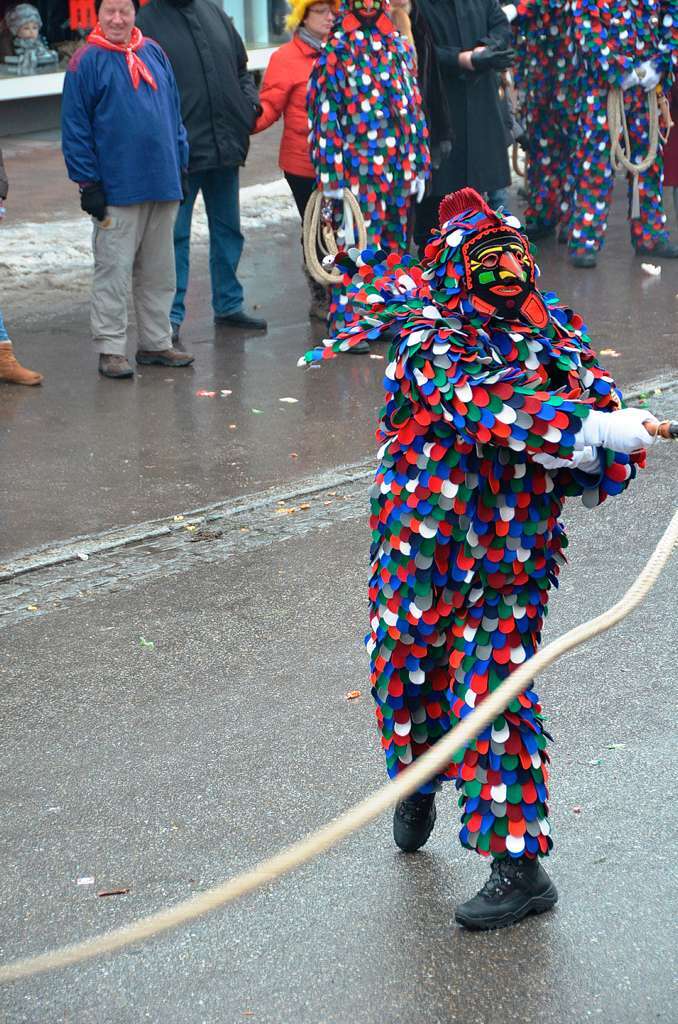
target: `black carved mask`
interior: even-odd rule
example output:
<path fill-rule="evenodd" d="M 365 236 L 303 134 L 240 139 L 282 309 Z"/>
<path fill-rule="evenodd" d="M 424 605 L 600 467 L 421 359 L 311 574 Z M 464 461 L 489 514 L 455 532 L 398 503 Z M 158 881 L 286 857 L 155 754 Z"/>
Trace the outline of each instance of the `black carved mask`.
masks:
<path fill-rule="evenodd" d="M 537 313 L 533 299 L 542 307 L 542 302 L 535 290 L 535 269 L 533 260 L 525 241 L 518 233 L 502 227 L 488 229 L 468 242 L 463 248 L 467 288 L 471 296 L 480 300 L 480 305 L 490 307 L 496 316 L 509 320 L 520 319 L 526 305 L 530 321 L 534 322 L 532 314 Z M 538 316 L 538 320 L 546 322 L 545 317 Z"/>

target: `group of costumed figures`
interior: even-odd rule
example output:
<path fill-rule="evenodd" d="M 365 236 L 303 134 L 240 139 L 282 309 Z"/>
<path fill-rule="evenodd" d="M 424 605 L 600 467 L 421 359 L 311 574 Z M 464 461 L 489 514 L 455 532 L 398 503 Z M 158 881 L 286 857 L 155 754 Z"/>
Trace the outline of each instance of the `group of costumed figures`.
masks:
<path fill-rule="evenodd" d="M 556 586 L 567 540 L 560 517 L 565 498 L 578 495 L 589 508 L 626 489 L 656 438 L 675 436 L 676 425 L 660 424 L 647 410 L 623 407 L 621 392 L 593 353 L 582 318 L 536 286 L 537 271 L 527 237 L 515 216 L 493 209 L 474 188 L 459 189 L 440 203 L 439 222 L 418 261 L 407 252 L 407 204 L 428 172 L 426 134 L 409 59 L 379 2 L 352 0 L 311 81 L 314 155 L 321 187 L 330 197 L 346 185 L 358 196 L 368 224 L 368 248 L 342 248 L 333 261 L 343 277 L 335 292 L 335 335 L 299 360 L 307 365 L 382 339 L 390 345 L 385 381 L 386 399 L 379 426 L 380 461 L 371 492 L 370 650 L 372 693 L 389 776 L 394 778 L 469 714 L 538 648 L 551 587 Z M 490 877 L 478 894 L 457 908 L 456 921 L 470 929 L 498 928 L 554 906 L 558 893 L 541 862 L 552 846 L 548 816 L 548 742 L 538 696 L 530 685 L 435 778 L 395 807 L 394 840 L 403 851 L 413 852 L 425 845 L 436 820 L 435 795 L 447 781 L 456 784 L 461 812 L 461 844 L 492 860 Z M 586 194 L 599 205 L 607 195 L 598 133 L 582 136 L 582 158 L 592 165 Z M 574 220 L 583 243 L 600 240 L 588 219 Z M 657 210 L 640 225 L 656 242 L 661 225 Z M 559 203 L 532 212 L 546 225 L 558 216 Z M 587 10 L 578 26 L 597 38 Z M 581 115 L 598 125 L 601 108 Z M 666 14 L 661 31 L 673 31 Z"/>
<path fill-rule="evenodd" d="M 342 0 L 334 30 L 319 55 L 309 81 L 310 152 L 319 188 L 332 208 L 341 243 L 346 225 L 341 202 L 346 188 L 354 194 L 366 224 L 368 245 L 401 251 L 407 247 L 413 232 L 413 204 L 425 198 L 433 227 L 440 200 L 447 192 L 470 185 L 489 198 L 510 183 L 510 175 L 499 95 L 499 72 L 513 63 L 526 146 L 527 232 L 533 240 L 558 230 L 576 267 L 594 267 L 604 239 L 614 178 L 610 155 L 608 93 L 620 88 L 629 139 L 629 162 L 638 163 L 647 154 L 651 141 L 650 102 L 670 89 L 678 47 L 678 0 L 612 0 L 603 4 L 587 0 L 526 0 L 501 6 L 497 0 L 417 0 L 418 24 L 426 25 L 441 90 L 448 105 L 453 137 L 443 160 L 431 168 L 428 128 L 417 81 L 416 53 L 409 41 L 395 30 L 387 0 Z M 662 141 L 659 137 L 654 161 L 639 175 L 629 175 L 629 215 L 632 243 L 638 253 L 676 259 L 678 248 L 670 243 L 662 201 Z M 337 286 L 330 297 L 330 328 L 337 332 L 352 319 L 347 293 Z"/>

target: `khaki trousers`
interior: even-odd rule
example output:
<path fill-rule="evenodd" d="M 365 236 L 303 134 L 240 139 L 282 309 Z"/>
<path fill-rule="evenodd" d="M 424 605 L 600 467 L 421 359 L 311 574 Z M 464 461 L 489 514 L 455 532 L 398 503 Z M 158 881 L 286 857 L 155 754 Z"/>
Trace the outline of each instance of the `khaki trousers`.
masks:
<path fill-rule="evenodd" d="M 140 349 L 158 351 L 172 348 L 169 314 L 174 296 L 176 280 L 173 235 L 174 225 L 179 203 L 175 202 L 149 202 L 128 206 L 109 206 L 104 223 L 93 219 L 94 274 L 91 301 L 91 332 L 96 351 L 101 354 L 126 355 L 127 313 L 128 292 L 131 280 Z"/>

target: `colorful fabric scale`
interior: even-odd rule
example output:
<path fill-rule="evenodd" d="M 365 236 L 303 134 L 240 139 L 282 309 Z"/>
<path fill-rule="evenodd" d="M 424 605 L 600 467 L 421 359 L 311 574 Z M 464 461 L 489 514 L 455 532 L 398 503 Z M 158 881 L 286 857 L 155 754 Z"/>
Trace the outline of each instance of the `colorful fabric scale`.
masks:
<path fill-rule="evenodd" d="M 571 185 L 571 178 L 568 174 L 571 149 L 577 123 L 577 86 L 578 70 L 571 58 L 571 46 L 564 28 L 562 13 L 563 5 L 559 0 L 529 0 L 518 7 L 516 46 L 519 57 L 513 70 L 515 82 L 521 98 L 521 117 L 526 129 L 527 149 L 526 190 L 529 195 L 524 220 L 528 229 L 549 229 L 569 221 L 568 191 Z"/>
<path fill-rule="evenodd" d="M 623 490 L 635 474 L 634 458 L 601 449 L 600 472 L 595 476 L 566 468 L 548 471 L 532 459 L 538 452 L 571 459 L 577 434 L 590 407 L 609 411 L 619 403 L 619 391 L 593 355 L 582 319 L 549 294 L 533 293 L 537 320 L 543 307 L 545 326 L 498 318 L 468 287 L 474 239 L 508 234 L 528 250 L 517 220 L 483 208 L 455 214 L 433 235 L 420 265 L 409 257 L 372 250 L 347 252 L 339 258 L 352 302 L 364 310 L 361 320 L 303 357 L 299 364 L 335 357 L 361 340 L 391 339 L 384 383 L 387 397 L 378 432 L 380 462 L 371 491 L 370 633 L 367 640 L 378 723 L 389 776 L 394 777 L 464 717 L 537 649 L 551 586 L 556 586 L 567 540 L 559 518 L 565 497 L 578 495 L 590 507 Z M 549 852 L 547 739 L 537 694 L 530 688 L 422 791 L 431 792 L 450 779 L 457 785 L 462 818 L 461 843 L 483 855 L 541 857 Z"/>
<path fill-rule="evenodd" d="M 311 156 L 320 188 L 326 192 L 349 188 L 357 198 L 366 224 L 369 245 L 398 250 L 406 249 L 410 197 L 416 179 L 429 176 L 428 130 L 422 109 L 410 51 L 383 10 L 388 4 L 370 4 L 371 17 L 356 17 L 363 5 L 350 0 L 340 15 L 338 25 L 317 60 L 309 82 L 308 98 Z M 335 288 L 331 297 L 330 323 L 334 333 L 354 318 L 344 290 Z"/>
<path fill-rule="evenodd" d="M 678 56 L 678 0 L 612 0 L 604 4 L 586 0 L 570 0 L 565 6 L 571 61 L 581 69 L 581 80 L 578 84 L 577 122 L 570 162 L 572 177 L 570 188 L 573 194 L 569 239 L 570 250 L 578 254 L 601 249 L 606 226 L 613 181 L 609 158 L 609 138 L 606 106 L 608 88 L 621 85 L 625 74 L 649 59 L 664 73 L 662 88 L 669 90 L 673 76 L 672 64 Z M 640 216 L 630 221 L 633 245 L 650 249 L 667 240 L 661 193 L 662 165 L 661 149 L 654 165 L 640 177 Z M 648 117 L 645 91 L 638 85 L 625 90 L 625 103 L 634 160 L 644 156 L 648 148 Z"/>

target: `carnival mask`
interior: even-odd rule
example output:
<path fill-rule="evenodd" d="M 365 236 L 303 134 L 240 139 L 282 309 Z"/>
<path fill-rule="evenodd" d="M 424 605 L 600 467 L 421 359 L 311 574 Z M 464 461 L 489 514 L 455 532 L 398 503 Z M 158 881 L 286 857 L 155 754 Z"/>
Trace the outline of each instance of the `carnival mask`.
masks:
<path fill-rule="evenodd" d="M 535 287 L 535 266 L 525 238 L 517 232 L 506 226 L 493 226 L 480 231 L 461 246 L 464 265 L 466 290 L 473 305 L 480 313 L 512 321 L 523 319 L 538 327 L 544 327 L 548 321 L 548 314 L 541 297 Z"/>

